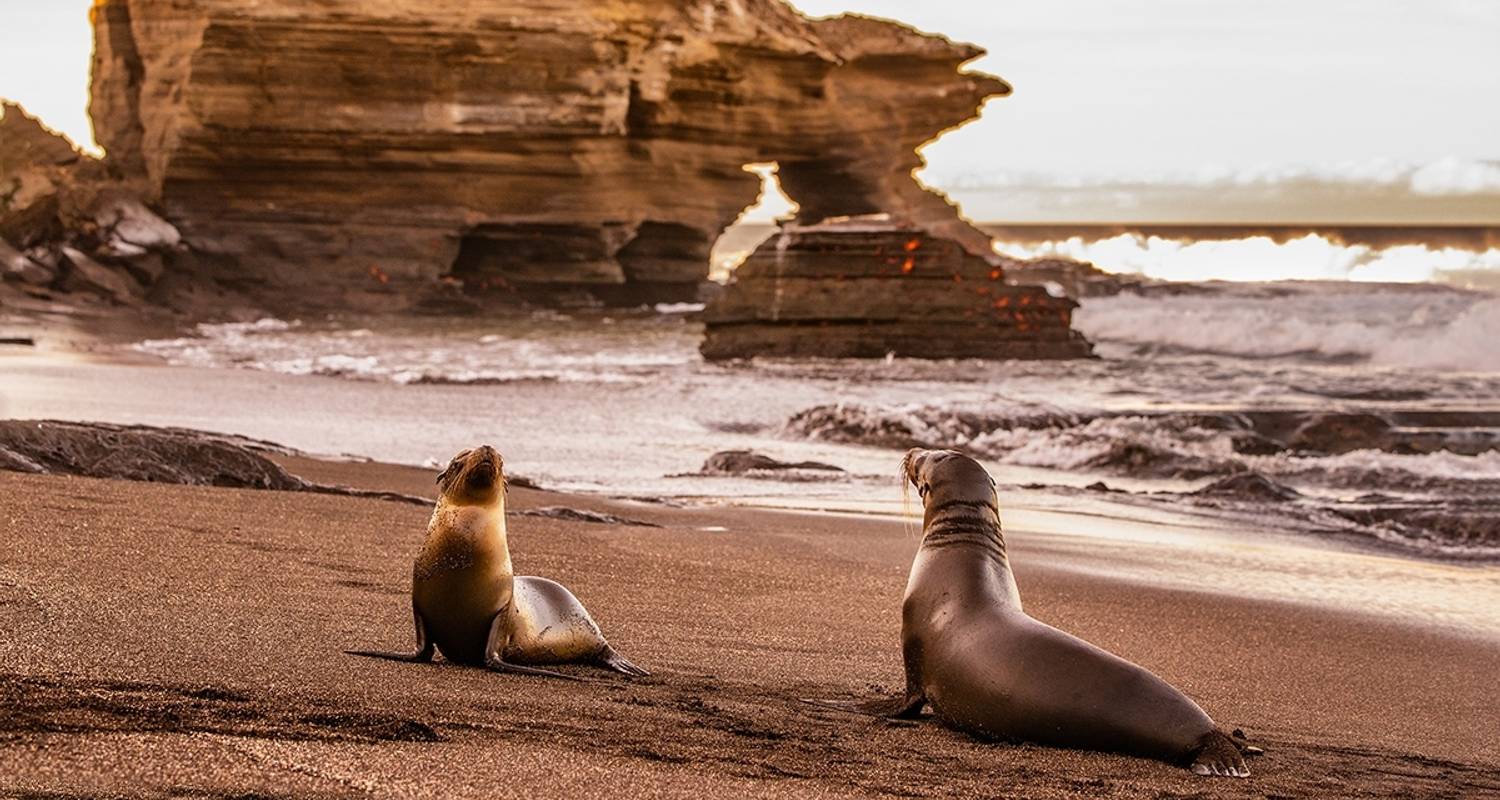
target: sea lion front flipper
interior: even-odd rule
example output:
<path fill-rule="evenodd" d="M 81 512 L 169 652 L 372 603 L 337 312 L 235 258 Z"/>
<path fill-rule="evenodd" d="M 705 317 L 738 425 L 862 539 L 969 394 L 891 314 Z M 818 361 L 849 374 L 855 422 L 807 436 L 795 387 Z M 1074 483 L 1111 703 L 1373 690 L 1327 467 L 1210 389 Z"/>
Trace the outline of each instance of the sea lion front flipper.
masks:
<path fill-rule="evenodd" d="M 510 608 L 507 604 L 492 620 L 486 644 L 486 658 L 484 666 L 488 669 L 496 672 L 558 678 L 573 681 L 585 682 L 585 679 L 549 670 L 515 664 L 505 661 L 502 656 L 510 637 L 507 624 Z"/>
<path fill-rule="evenodd" d="M 1203 737 L 1190 765 L 1191 771 L 1198 775 L 1209 776 L 1249 777 L 1250 771 L 1238 746 L 1229 736 L 1218 730 L 1213 730 Z"/>
<path fill-rule="evenodd" d="M 435 653 L 435 644 L 427 637 L 425 624 L 420 614 L 414 608 L 413 613 L 417 649 L 415 653 L 399 653 L 376 651 L 363 651 L 347 650 L 343 652 L 351 655 L 410 663 L 426 663 L 431 662 Z"/>
<path fill-rule="evenodd" d="M 650 672 L 634 664 L 624 657 L 611 647 L 607 645 L 599 655 L 596 662 L 600 666 L 633 677 L 641 677 L 650 676 Z"/>
<path fill-rule="evenodd" d="M 890 719 L 912 720 L 919 718 L 923 709 L 927 703 L 925 696 L 919 691 L 913 693 L 910 689 L 907 693 L 896 697 L 862 701 L 848 700 L 830 700 L 803 698 L 802 702 L 812 705 L 845 712 Z"/>

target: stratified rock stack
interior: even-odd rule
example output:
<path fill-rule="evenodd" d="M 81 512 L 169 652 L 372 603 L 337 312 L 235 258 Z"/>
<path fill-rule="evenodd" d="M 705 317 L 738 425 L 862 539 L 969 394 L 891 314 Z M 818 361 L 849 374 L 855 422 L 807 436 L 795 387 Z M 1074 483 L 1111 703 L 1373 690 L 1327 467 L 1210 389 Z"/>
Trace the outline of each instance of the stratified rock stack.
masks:
<path fill-rule="evenodd" d="M 706 276 L 712 243 L 758 195 L 759 180 L 743 166 L 777 161 L 783 186 L 810 218 L 889 211 L 984 258 L 988 242 L 943 199 L 912 181 L 920 145 L 973 118 L 986 98 L 1010 91 L 998 78 L 959 69 L 983 51 L 890 22 L 855 17 L 809 20 L 780 0 L 561 0 L 523 3 L 510 0 L 96 0 L 92 115 L 112 173 L 147 186 L 145 200 L 179 228 L 194 257 L 190 268 L 243 292 L 285 302 L 398 309 L 449 286 L 552 295 L 585 292 L 607 301 L 644 302 L 692 298 Z"/>
<path fill-rule="evenodd" d="M 764 243 L 739 267 L 730 286 L 706 311 L 707 330 L 701 353 L 710 360 L 763 356 L 792 357 L 877 358 L 889 355 L 923 358 L 1035 359 L 1090 357 L 1093 346 L 1070 327 L 1075 301 L 1050 295 L 1043 287 L 1006 284 L 1002 268 L 972 254 L 956 243 L 909 225 L 894 224 L 881 217 L 830 220 L 811 226 L 789 224 Z"/>

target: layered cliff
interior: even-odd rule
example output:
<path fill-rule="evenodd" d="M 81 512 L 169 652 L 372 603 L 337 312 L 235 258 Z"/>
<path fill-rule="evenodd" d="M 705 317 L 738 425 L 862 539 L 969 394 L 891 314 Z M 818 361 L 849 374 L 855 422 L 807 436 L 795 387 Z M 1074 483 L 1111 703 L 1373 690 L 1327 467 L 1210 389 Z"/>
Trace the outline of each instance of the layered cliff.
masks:
<path fill-rule="evenodd" d="M 986 98 L 1010 91 L 1000 79 L 959 69 L 982 51 L 891 22 L 855 17 L 809 20 L 779 0 L 546 0 L 539 2 L 293 0 L 98 0 L 92 108 L 95 127 L 113 174 L 142 185 L 149 201 L 182 230 L 199 270 L 241 290 L 294 296 L 304 301 L 398 308 L 455 288 L 557 295 L 572 293 L 630 302 L 691 297 L 706 276 L 713 241 L 758 196 L 759 182 L 743 165 L 772 162 L 805 221 L 882 211 L 988 259 L 990 241 L 912 178 L 921 144 L 972 118 Z"/>

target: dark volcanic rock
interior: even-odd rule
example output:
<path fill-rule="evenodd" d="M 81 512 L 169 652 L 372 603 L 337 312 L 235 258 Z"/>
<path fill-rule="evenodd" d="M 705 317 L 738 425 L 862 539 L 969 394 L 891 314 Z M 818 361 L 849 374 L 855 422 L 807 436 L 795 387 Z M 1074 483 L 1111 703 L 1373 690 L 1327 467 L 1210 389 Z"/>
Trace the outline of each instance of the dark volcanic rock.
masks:
<path fill-rule="evenodd" d="M 226 438 L 195 431 L 87 423 L 0 420 L 0 447 L 31 462 L 47 473 L 195 485 L 208 485 L 292 491 L 307 490 L 309 483 L 287 472 L 270 459 Z"/>
<path fill-rule="evenodd" d="M 56 270 L 31 259 L 28 255 L 17 250 L 4 240 L 0 238 L 0 279 L 13 279 L 35 286 L 45 286 L 53 282 L 57 276 Z"/>
<path fill-rule="evenodd" d="M 1239 463 L 1186 455 L 1136 442 L 1116 441 L 1105 451 L 1084 461 L 1080 466 L 1091 469 L 1107 470 L 1117 474 L 1135 477 L 1149 477 L 1194 480 L 1214 475 L 1237 472 L 1242 468 Z"/>
<path fill-rule="evenodd" d="M 1232 449 L 1237 453 L 1243 455 L 1256 455 L 1260 456 L 1277 454 L 1287 449 L 1283 443 L 1277 441 L 1250 431 L 1234 431 L 1227 434 L 1230 440 Z"/>
<path fill-rule="evenodd" d="M 240 2 L 236 0 L 100 0 L 94 5 L 95 53 L 91 111 L 112 172 L 144 186 L 144 199 L 182 230 L 195 267 L 248 294 L 310 305 L 396 309 L 427 305 L 426 295 L 463 289 L 490 297 L 593 298 L 611 303 L 692 299 L 705 279 L 713 242 L 757 196 L 761 182 L 743 166 L 775 161 L 782 185 L 810 219 L 885 211 L 988 259 L 989 240 L 911 178 L 920 145 L 974 117 L 985 99 L 1010 92 L 1003 80 L 960 68 L 983 51 L 887 21 L 848 16 L 810 21 L 781 0 L 570 0 L 546 3 L 365 0 Z"/>
<path fill-rule="evenodd" d="M 0 469 L 41 474 L 53 474 L 179 484 L 336 494 L 429 505 L 433 500 L 390 492 L 370 491 L 311 483 L 290 473 L 261 452 L 293 452 L 272 444 L 239 437 L 185 429 L 51 421 L 0 420 Z"/>
<path fill-rule="evenodd" d="M 123 269 L 114 269 L 71 247 L 64 246 L 61 251 L 69 269 L 65 283 L 71 290 L 95 292 L 119 304 L 128 305 L 138 304 L 144 299 L 145 289 Z"/>
<path fill-rule="evenodd" d="M 555 506 L 512 512 L 515 516 L 535 517 L 598 524 L 660 528 L 660 524 L 626 518 L 611 514 L 575 508 Z"/>
<path fill-rule="evenodd" d="M 1278 483 L 1257 472 L 1246 471 L 1218 480 L 1193 492 L 1195 496 L 1248 501 L 1271 502 L 1286 502 L 1295 500 L 1301 497 L 1301 493 L 1292 488 Z"/>
<path fill-rule="evenodd" d="M 1042 287 L 1006 284 L 1002 265 L 974 255 L 957 243 L 881 217 L 826 221 L 815 225 L 785 225 L 740 265 L 728 290 L 705 310 L 706 334 L 700 351 L 710 360 L 760 356 L 858 358 L 886 357 L 1020 359 L 1089 357 L 1093 347 L 1070 326 L 1075 301 L 1053 296 Z"/>
<path fill-rule="evenodd" d="M 1314 416 L 1295 430 L 1287 439 L 1288 446 L 1295 450 L 1328 454 L 1339 454 L 1363 449 L 1388 450 L 1391 443 L 1391 424 L 1385 419 L 1374 414 L 1358 413 L 1337 413 Z"/>
<path fill-rule="evenodd" d="M 705 462 L 699 474 L 706 475 L 743 475 L 756 472 L 781 472 L 803 470 L 833 472 L 845 472 L 842 468 L 824 463 L 811 461 L 799 462 L 783 462 L 753 451 L 736 450 L 715 453 Z"/>

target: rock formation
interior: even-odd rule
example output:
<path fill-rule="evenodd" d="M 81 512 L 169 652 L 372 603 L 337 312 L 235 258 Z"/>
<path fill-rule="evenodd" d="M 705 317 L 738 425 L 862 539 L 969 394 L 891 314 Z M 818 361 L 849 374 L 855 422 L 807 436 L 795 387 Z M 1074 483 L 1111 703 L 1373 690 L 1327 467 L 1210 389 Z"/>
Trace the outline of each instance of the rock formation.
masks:
<path fill-rule="evenodd" d="M 144 186 L 144 200 L 180 228 L 193 254 L 174 260 L 244 292 L 315 304 L 394 309 L 468 290 L 634 302 L 692 298 L 706 276 L 712 242 L 757 196 L 760 181 L 743 166 L 775 161 L 783 188 L 800 204 L 805 221 L 885 211 L 982 259 L 993 258 L 988 239 L 912 179 L 921 144 L 973 118 L 986 98 L 1010 91 L 998 78 L 959 69 L 983 51 L 898 24 L 853 16 L 810 21 L 779 0 L 551 0 L 541 3 L 393 0 L 262 0 L 96 0 L 92 115 L 112 175 Z"/>
<path fill-rule="evenodd" d="M 269 455 L 303 455 L 273 443 L 232 435 L 180 428 L 46 420 L 0 420 L 0 470 L 38 474 L 62 475 L 188 485 L 305 492 L 372 498 L 429 506 L 434 500 L 397 493 L 318 484 L 291 474 Z"/>
<path fill-rule="evenodd" d="M 151 287 L 164 275 L 167 257 L 180 251 L 180 233 L 140 202 L 129 186 L 107 179 L 101 163 L 78 152 L 69 140 L 47 129 L 17 105 L 5 103 L 0 121 L 0 277 L 18 284 L 29 293 L 47 297 L 55 290 L 95 296 L 108 303 L 134 305 L 145 302 Z"/>
<path fill-rule="evenodd" d="M 1053 297 L 1043 286 L 1007 284 L 1002 267 L 968 252 L 954 240 L 936 237 L 921 229 L 878 217 L 831 220 L 809 226 L 790 224 L 760 246 L 736 271 L 732 284 L 706 311 L 707 330 L 701 353 L 712 360 L 758 356 L 876 358 L 893 355 L 923 358 L 1039 359 L 1088 357 L 1093 347 L 1070 327 L 1075 302 L 1065 297 Z"/>

